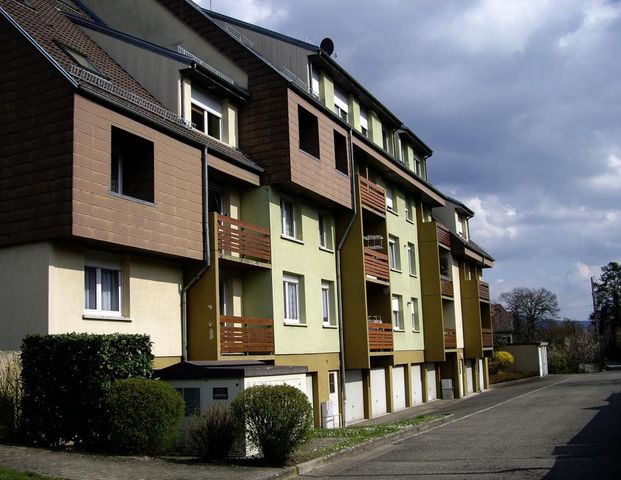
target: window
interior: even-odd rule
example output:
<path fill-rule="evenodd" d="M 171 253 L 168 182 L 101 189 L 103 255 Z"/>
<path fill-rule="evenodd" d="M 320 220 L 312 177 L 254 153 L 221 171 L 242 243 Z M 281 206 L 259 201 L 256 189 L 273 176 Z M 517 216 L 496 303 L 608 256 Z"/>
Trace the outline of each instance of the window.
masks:
<path fill-rule="evenodd" d="M 126 196 L 152 203 L 154 202 L 154 146 L 153 142 L 112 126 L 111 139 L 112 148 L 111 169 L 111 191 Z"/>
<path fill-rule="evenodd" d="M 336 169 L 344 174 L 348 174 L 348 166 L 347 143 L 346 138 L 342 135 L 336 131 L 334 131 L 334 142 L 335 164 Z"/>
<path fill-rule="evenodd" d="M 298 207 L 291 199 L 284 197 L 281 200 L 281 234 L 285 237 L 301 240 L 301 231 Z"/>
<path fill-rule="evenodd" d="M 415 245 L 412 243 L 408 243 L 407 252 L 408 250 L 408 258 L 409 274 L 414 276 L 417 274 L 416 263 L 416 252 Z"/>
<path fill-rule="evenodd" d="M 360 122 L 361 132 L 364 136 L 368 138 L 369 134 L 368 127 L 368 119 L 367 112 L 361 108 L 360 113 Z"/>
<path fill-rule="evenodd" d="M 222 107 L 221 100 L 211 95 L 193 88 L 192 93 L 191 120 L 197 130 L 217 140 L 222 140 Z"/>
<path fill-rule="evenodd" d="M 116 269 L 104 268 L 96 266 L 85 266 L 85 312 L 91 314 L 113 316 L 121 317 L 121 271 Z"/>
<path fill-rule="evenodd" d="M 185 416 L 190 416 L 196 413 L 200 408 L 200 388 L 193 387 L 191 388 L 176 388 L 176 390 L 182 397 L 184 401 L 185 407 Z"/>
<path fill-rule="evenodd" d="M 333 303 L 333 282 L 323 280 L 321 283 L 322 311 L 322 321 L 324 326 L 336 326 L 336 319 L 334 314 Z"/>
<path fill-rule="evenodd" d="M 332 250 L 333 248 L 332 227 L 332 223 L 331 219 L 328 215 L 320 213 L 318 217 L 319 239 L 320 247 L 325 249 Z"/>
<path fill-rule="evenodd" d="M 348 101 L 347 94 L 335 86 L 334 93 L 335 109 L 335 113 L 342 119 L 346 122 L 348 122 Z"/>
<path fill-rule="evenodd" d="M 302 323 L 302 320 L 300 304 L 300 277 L 297 275 L 285 274 L 283 278 L 284 314 L 284 320 L 288 323 Z"/>
<path fill-rule="evenodd" d="M 319 73 L 316 68 L 311 63 L 310 67 L 311 79 L 310 83 L 311 87 L 311 92 L 315 97 L 319 98 L 320 96 L 320 88 Z"/>
<path fill-rule="evenodd" d="M 410 222 L 414 222 L 414 205 L 415 207 L 414 201 L 410 198 L 406 198 L 406 220 Z"/>
<path fill-rule="evenodd" d="M 400 330 L 404 329 L 403 323 L 402 306 L 402 297 L 399 295 L 392 295 L 392 303 L 393 325 L 394 329 Z"/>
<path fill-rule="evenodd" d="M 59 43 L 57 44 L 70 59 L 76 64 L 83 69 L 95 74 L 101 77 L 106 78 L 104 74 L 97 68 L 87 56 L 65 45 Z"/>
<path fill-rule="evenodd" d="M 319 141 L 318 120 L 316 116 L 312 114 L 302 107 L 298 105 L 299 138 L 299 148 L 309 154 L 317 158 L 321 157 L 320 156 Z"/>
<path fill-rule="evenodd" d="M 450 279 L 451 275 L 450 268 L 450 261 L 448 257 L 446 256 L 441 256 L 440 259 L 440 273 L 441 275 Z"/>
<path fill-rule="evenodd" d="M 413 331 L 419 332 L 420 330 L 420 320 L 418 312 L 418 300 L 415 298 L 411 298 L 410 305 L 411 314 L 412 326 Z"/>
<path fill-rule="evenodd" d="M 397 211 L 395 198 L 394 197 L 394 191 L 392 187 L 388 185 L 385 188 L 386 208 L 394 212 L 396 212 Z"/>
<path fill-rule="evenodd" d="M 472 268 L 470 264 L 469 263 L 465 263 L 464 268 L 464 275 L 466 280 L 472 280 Z"/>
<path fill-rule="evenodd" d="M 407 166 L 409 165 L 408 149 L 408 145 L 402 141 L 401 146 L 401 157 L 400 159 L 403 164 Z"/>
<path fill-rule="evenodd" d="M 390 132 L 386 127 L 382 127 L 382 146 L 384 150 L 385 151 L 389 154 L 392 155 L 393 151 L 393 140 L 392 136 Z"/>
<path fill-rule="evenodd" d="M 390 268 L 393 270 L 400 270 L 400 266 L 399 243 L 399 239 L 393 236 L 389 236 L 389 256 Z"/>

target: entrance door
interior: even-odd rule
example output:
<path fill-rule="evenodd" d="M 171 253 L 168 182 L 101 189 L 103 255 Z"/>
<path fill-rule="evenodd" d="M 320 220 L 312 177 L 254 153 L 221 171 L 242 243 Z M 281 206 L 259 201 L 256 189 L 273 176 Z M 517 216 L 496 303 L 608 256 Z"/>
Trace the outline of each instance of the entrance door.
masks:
<path fill-rule="evenodd" d="M 467 394 L 471 394 L 475 392 L 474 385 L 474 372 L 473 361 L 468 359 L 465 362 L 466 372 L 466 376 Z"/>
<path fill-rule="evenodd" d="M 338 372 L 334 371 L 329 372 L 329 400 L 332 404 L 333 424 L 335 428 L 340 427 L 340 414 L 339 391 Z"/>
<path fill-rule="evenodd" d="M 437 394 L 436 375 L 435 364 L 431 363 L 427 363 L 425 367 L 426 371 L 427 395 L 427 401 L 429 401 L 437 399 Z"/>
<path fill-rule="evenodd" d="M 412 380 L 411 378 L 412 392 L 412 404 L 418 404 L 423 403 L 422 379 L 421 372 L 421 365 L 413 365 L 411 370 Z"/>

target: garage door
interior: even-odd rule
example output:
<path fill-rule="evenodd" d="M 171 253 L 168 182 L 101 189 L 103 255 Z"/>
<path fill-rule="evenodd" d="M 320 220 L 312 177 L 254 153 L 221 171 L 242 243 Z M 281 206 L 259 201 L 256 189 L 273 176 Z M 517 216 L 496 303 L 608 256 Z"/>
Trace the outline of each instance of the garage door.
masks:
<path fill-rule="evenodd" d="M 394 367 L 392 370 L 393 392 L 393 403 L 395 411 L 400 410 L 406 408 L 406 400 L 405 377 L 405 370 L 403 366 L 398 367 Z"/>
<path fill-rule="evenodd" d="M 418 404 L 423 403 L 422 378 L 421 373 L 421 365 L 412 365 L 411 373 L 412 397 L 412 404 Z"/>
<path fill-rule="evenodd" d="M 346 392 L 347 402 L 345 416 L 347 423 L 358 421 L 364 419 L 364 402 L 363 391 L 362 370 L 347 370 L 345 375 L 346 381 Z"/>
<path fill-rule="evenodd" d="M 479 369 L 478 368 L 479 380 L 479 391 L 483 391 L 485 387 L 484 384 L 484 363 L 483 359 L 478 359 L 478 363 Z"/>
<path fill-rule="evenodd" d="M 371 412 L 373 417 L 379 416 L 387 413 L 386 390 L 386 382 L 385 371 L 382 367 L 378 369 L 371 369 L 371 389 L 372 407 Z"/>
<path fill-rule="evenodd" d="M 427 400 L 429 401 L 437 399 L 436 374 L 435 368 L 435 364 L 431 363 L 427 363 L 425 367 L 426 371 L 427 395 Z"/>
<path fill-rule="evenodd" d="M 467 394 L 471 394 L 474 393 L 474 367 L 473 362 L 474 361 L 466 359 L 465 362 L 466 374 Z"/>

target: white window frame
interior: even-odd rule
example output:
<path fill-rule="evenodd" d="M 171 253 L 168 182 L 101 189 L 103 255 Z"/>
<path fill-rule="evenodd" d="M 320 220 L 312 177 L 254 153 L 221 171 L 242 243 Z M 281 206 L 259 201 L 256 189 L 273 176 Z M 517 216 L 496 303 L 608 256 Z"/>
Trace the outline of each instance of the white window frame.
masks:
<path fill-rule="evenodd" d="M 348 122 L 349 116 L 349 110 L 347 94 L 335 86 L 334 93 L 335 113 L 342 119 L 346 122 Z"/>
<path fill-rule="evenodd" d="M 281 197 L 280 205 L 281 207 L 281 235 L 284 237 L 299 240 L 301 236 L 300 233 L 300 229 L 298 223 L 298 206 L 293 200 L 287 197 Z"/>
<path fill-rule="evenodd" d="M 333 251 L 332 227 L 332 223 L 331 219 L 328 215 L 323 213 L 318 213 L 318 224 L 319 242 L 320 248 L 326 250 Z"/>
<path fill-rule="evenodd" d="M 422 160 L 419 155 L 415 152 L 413 152 L 413 160 L 414 158 L 413 166 L 413 170 L 416 175 L 422 178 Z"/>
<path fill-rule="evenodd" d="M 117 317 L 121 318 L 123 309 L 122 288 L 122 270 L 118 267 L 114 265 L 105 265 L 88 263 L 85 265 L 84 274 L 85 278 L 84 283 L 84 313 L 86 316 L 91 315 L 98 316 Z M 118 289 L 117 293 L 118 299 L 118 310 L 108 310 L 103 308 L 103 298 L 102 271 L 114 272 L 117 277 Z M 95 279 L 95 298 L 96 308 L 87 308 L 87 269 L 94 269 L 96 274 Z"/>
<path fill-rule="evenodd" d="M 368 138 L 369 134 L 368 125 L 368 117 L 367 112 L 363 109 L 361 107 L 360 112 L 360 124 L 361 132 L 364 136 Z"/>
<path fill-rule="evenodd" d="M 321 285 L 322 313 L 322 323 L 324 327 L 332 327 L 336 325 L 336 319 L 334 318 L 332 301 L 333 295 L 333 291 L 332 282 L 322 280 Z"/>
<path fill-rule="evenodd" d="M 301 277 L 297 275 L 285 274 L 283 277 L 283 314 L 285 323 L 292 324 L 303 324 L 303 318 L 301 314 Z M 293 293 L 294 301 L 291 301 L 291 297 L 290 293 Z"/>
<path fill-rule="evenodd" d="M 391 301 L 392 309 L 393 325 L 393 329 L 396 330 L 403 331 L 404 329 L 403 321 L 402 296 L 400 295 L 393 294 Z"/>
<path fill-rule="evenodd" d="M 406 200 L 406 220 L 409 222 L 414 223 L 414 213 L 415 209 L 414 206 L 414 202 L 411 198 L 407 197 Z"/>
<path fill-rule="evenodd" d="M 389 259 L 389 265 L 391 270 L 397 271 L 401 270 L 400 258 L 399 245 L 399 238 L 391 235 L 389 235 L 388 247 Z"/>
<path fill-rule="evenodd" d="M 223 141 L 223 121 L 222 104 L 221 99 L 209 94 L 205 93 L 200 90 L 193 89 L 191 97 L 191 104 L 203 110 L 204 120 L 203 118 L 204 126 L 204 131 L 197 129 L 195 129 L 219 141 Z M 209 131 L 209 115 L 212 115 L 218 119 L 219 127 L 218 137 Z"/>
<path fill-rule="evenodd" d="M 421 332 L 420 323 L 420 318 L 418 310 L 418 298 L 411 298 L 410 302 L 410 306 L 412 326 L 412 332 Z"/>
<path fill-rule="evenodd" d="M 409 274 L 412 276 L 417 276 L 416 259 L 416 247 L 414 243 L 408 242 L 407 250 L 408 254 L 408 260 Z"/>
<path fill-rule="evenodd" d="M 395 193 L 393 187 L 390 185 L 386 185 L 385 188 L 385 194 L 386 208 L 391 211 L 393 212 L 397 212 L 396 205 L 395 197 Z"/>

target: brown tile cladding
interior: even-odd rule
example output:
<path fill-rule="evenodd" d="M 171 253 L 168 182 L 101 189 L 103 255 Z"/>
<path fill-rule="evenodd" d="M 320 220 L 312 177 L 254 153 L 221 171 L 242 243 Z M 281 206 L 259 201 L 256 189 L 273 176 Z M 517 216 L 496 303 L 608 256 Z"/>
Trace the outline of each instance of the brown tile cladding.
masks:
<path fill-rule="evenodd" d="M 195 259 L 202 259 L 202 200 L 201 150 L 187 145 L 82 97 L 76 95 L 74 116 L 76 120 L 74 141 L 73 208 L 73 235 L 161 253 Z M 117 127 L 154 142 L 155 200 L 153 205 L 146 204 L 110 193 L 111 126 Z"/>
<path fill-rule="evenodd" d="M 72 118 L 72 92 L 70 86 L 46 60 L 5 19 L 0 17 L 0 96 L 0 193 L 0 246 L 69 235 L 71 228 L 71 182 L 72 160 L 71 156 Z"/>

